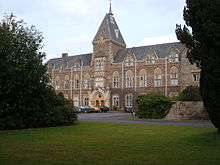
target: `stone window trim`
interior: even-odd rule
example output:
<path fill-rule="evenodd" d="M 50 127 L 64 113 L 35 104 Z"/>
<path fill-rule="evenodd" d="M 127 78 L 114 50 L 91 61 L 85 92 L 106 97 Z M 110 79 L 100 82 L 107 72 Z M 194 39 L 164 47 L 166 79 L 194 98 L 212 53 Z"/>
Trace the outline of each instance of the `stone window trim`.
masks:
<path fill-rule="evenodd" d="M 112 105 L 116 107 L 119 107 L 120 105 L 119 95 L 113 95 L 112 100 Z"/>
<path fill-rule="evenodd" d="M 125 63 L 125 67 L 130 67 L 134 66 L 134 62 L 135 62 L 134 58 L 130 55 L 126 57 L 124 63 Z"/>
<path fill-rule="evenodd" d="M 104 60 L 100 59 L 96 59 L 95 62 L 95 71 L 104 71 Z"/>
<path fill-rule="evenodd" d="M 90 97 L 86 96 L 83 98 L 84 102 L 83 101 L 84 106 L 89 106 L 89 98 Z"/>
<path fill-rule="evenodd" d="M 147 76 L 145 75 L 140 75 L 139 78 L 139 87 L 147 87 Z"/>
<path fill-rule="evenodd" d="M 146 58 L 146 65 L 150 65 L 155 64 L 156 59 L 155 56 L 151 55 L 147 55 Z"/>
<path fill-rule="evenodd" d="M 171 52 L 171 53 L 168 57 L 168 63 L 176 63 L 180 61 L 179 58 L 179 54 L 175 52 Z"/>
<path fill-rule="evenodd" d="M 132 107 L 133 105 L 133 95 L 131 94 L 126 94 L 125 97 L 125 107 Z"/>
<path fill-rule="evenodd" d="M 102 77 L 96 77 L 95 80 L 95 88 L 100 87 L 104 87 L 104 78 Z"/>
<path fill-rule="evenodd" d="M 194 82 L 198 82 L 196 83 L 200 82 L 200 72 L 193 72 L 192 75 L 192 81 Z"/>

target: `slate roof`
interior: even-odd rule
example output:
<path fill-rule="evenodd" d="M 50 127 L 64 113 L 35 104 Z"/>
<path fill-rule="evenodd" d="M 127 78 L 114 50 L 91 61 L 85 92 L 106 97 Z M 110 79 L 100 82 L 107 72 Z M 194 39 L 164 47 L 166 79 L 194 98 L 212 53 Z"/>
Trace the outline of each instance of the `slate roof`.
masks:
<path fill-rule="evenodd" d="M 159 59 L 160 58 L 165 58 L 168 54 L 172 48 L 175 48 L 181 52 L 183 49 L 183 44 L 182 46 L 179 42 L 176 42 L 172 43 L 168 43 L 155 45 L 136 47 L 130 48 L 126 48 L 119 51 L 115 57 L 113 62 L 115 63 L 119 63 L 122 62 L 129 53 L 132 53 L 138 61 L 144 60 L 148 52 L 153 51 L 155 52 Z M 91 64 L 92 57 L 92 53 L 88 53 L 90 54 L 86 54 L 71 56 L 61 58 L 57 58 L 49 60 L 48 63 L 51 63 L 52 67 L 55 63 L 55 68 L 57 69 L 64 61 L 64 63 L 68 61 L 68 65 L 69 67 L 73 67 L 73 64 L 78 60 L 82 61 L 84 67 L 85 66 L 90 66 Z"/>
<path fill-rule="evenodd" d="M 99 36 L 102 32 L 104 32 L 105 38 L 106 39 L 112 40 L 117 42 L 125 46 L 126 46 L 126 44 L 123 38 L 118 26 L 112 13 L 108 13 L 110 14 L 106 14 L 93 40 L 93 42 L 97 40 L 98 40 Z"/>
<path fill-rule="evenodd" d="M 138 61 L 143 60 L 150 51 L 154 51 L 158 57 L 159 58 L 165 58 L 168 54 L 171 49 L 171 48 L 175 48 L 179 50 L 180 52 L 183 48 L 183 47 L 179 42 L 175 42 L 173 43 L 169 43 L 161 44 L 146 46 L 136 47 L 123 49 L 118 52 L 114 59 L 114 63 L 122 62 L 126 56 L 126 55 L 130 53 L 133 54 Z"/>
<path fill-rule="evenodd" d="M 91 65 L 92 53 L 88 53 L 90 54 L 85 54 L 70 56 L 59 58 L 55 58 L 48 61 L 47 63 L 49 63 L 53 66 L 55 63 L 55 68 L 53 69 L 55 69 L 59 68 L 62 63 L 64 63 L 68 62 L 68 67 L 73 67 L 74 63 L 78 60 L 79 60 L 83 63 L 80 63 L 84 66 L 89 66 Z"/>

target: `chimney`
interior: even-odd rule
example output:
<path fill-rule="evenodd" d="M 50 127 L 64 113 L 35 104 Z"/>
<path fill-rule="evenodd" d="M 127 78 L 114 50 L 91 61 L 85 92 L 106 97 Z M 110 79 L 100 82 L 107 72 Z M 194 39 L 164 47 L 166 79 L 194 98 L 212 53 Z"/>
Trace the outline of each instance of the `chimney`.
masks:
<path fill-rule="evenodd" d="M 62 58 L 67 57 L 68 57 L 68 53 L 62 53 Z"/>

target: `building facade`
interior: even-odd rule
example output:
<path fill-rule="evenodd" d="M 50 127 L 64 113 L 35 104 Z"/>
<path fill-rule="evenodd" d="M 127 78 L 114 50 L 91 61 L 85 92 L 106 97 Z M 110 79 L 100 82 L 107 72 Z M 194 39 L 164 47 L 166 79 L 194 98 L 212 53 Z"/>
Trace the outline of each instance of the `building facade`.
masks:
<path fill-rule="evenodd" d="M 152 92 L 159 91 L 163 93 L 167 96 L 175 96 L 184 89 L 187 85 L 199 85 L 200 71 L 196 66 L 190 64 L 186 57 L 187 49 L 179 43 L 169 43 L 156 45 L 126 48 L 126 44 L 114 18 L 110 8 L 109 14 L 106 14 L 92 42 L 93 48 L 93 53 L 70 56 L 66 53 L 63 53 L 61 58 L 52 59 L 48 61 L 48 71 L 51 76 L 51 81 L 52 85 L 57 92 L 62 92 L 66 98 L 71 99 L 74 103 L 75 106 L 84 105 L 96 106 L 97 105 L 104 105 L 113 108 L 121 109 L 125 107 L 136 107 L 135 99 L 137 95 Z"/>

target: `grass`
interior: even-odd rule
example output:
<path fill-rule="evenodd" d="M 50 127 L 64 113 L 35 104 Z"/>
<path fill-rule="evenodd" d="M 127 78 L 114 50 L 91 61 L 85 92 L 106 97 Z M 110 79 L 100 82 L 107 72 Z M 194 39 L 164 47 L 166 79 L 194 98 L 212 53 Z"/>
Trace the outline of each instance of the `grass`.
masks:
<path fill-rule="evenodd" d="M 73 126 L 47 128 L 0 131 L 0 165 L 64 165 L 126 165 L 199 165 L 215 165 L 220 164 L 220 135 L 216 133 L 216 129 L 212 127 L 169 126 L 161 126 L 126 124 L 100 123 L 89 122 L 79 122 Z"/>

